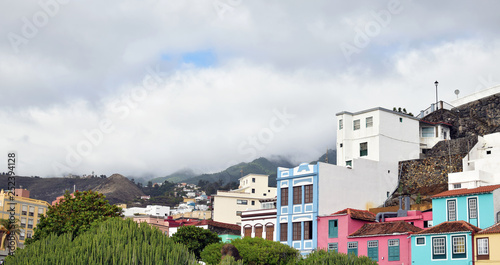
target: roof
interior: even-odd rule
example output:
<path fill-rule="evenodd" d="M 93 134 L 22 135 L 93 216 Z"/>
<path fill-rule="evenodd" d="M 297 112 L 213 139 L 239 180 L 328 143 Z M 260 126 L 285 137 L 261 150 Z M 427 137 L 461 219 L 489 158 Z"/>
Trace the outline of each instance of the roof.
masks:
<path fill-rule="evenodd" d="M 500 233 L 500 223 L 497 223 L 489 227 L 484 229 L 477 233 L 478 234 L 493 234 Z"/>
<path fill-rule="evenodd" d="M 241 227 L 238 225 L 226 223 L 219 222 L 211 220 L 202 220 L 202 221 L 186 224 L 187 225 L 201 226 L 206 225 L 214 227 L 224 228 L 232 230 L 236 230 L 241 231 Z"/>
<path fill-rule="evenodd" d="M 480 231 L 481 229 L 469 223 L 462 220 L 458 221 L 444 222 L 436 226 L 427 229 L 420 232 L 414 233 L 414 235 L 421 234 L 440 234 L 458 232 L 471 232 L 475 233 Z"/>
<path fill-rule="evenodd" d="M 432 122 L 421 119 L 420 122 L 423 123 L 431 125 L 446 125 L 452 127 L 453 125 L 449 123 L 443 122 Z"/>
<path fill-rule="evenodd" d="M 374 111 L 382 111 L 394 114 L 415 120 L 420 120 L 416 117 L 414 117 L 404 113 L 391 110 L 380 107 L 374 107 L 376 108 L 372 108 L 356 112 L 352 113 L 353 112 L 344 111 L 337 113 L 336 116 L 344 115 L 345 114 L 354 116 L 357 115 Z"/>
<path fill-rule="evenodd" d="M 330 215 L 340 215 L 345 214 L 349 215 L 351 219 L 363 220 L 368 221 L 375 221 L 375 214 L 365 210 L 361 210 L 349 208 L 346 208 L 346 209 L 336 212 Z"/>
<path fill-rule="evenodd" d="M 449 197 L 460 196 L 471 195 L 475 194 L 490 193 L 495 190 L 499 188 L 500 188 L 500 185 L 491 185 L 489 186 L 482 186 L 477 188 L 471 189 L 465 189 L 467 188 L 461 189 L 457 189 L 445 191 L 435 195 L 430 198 L 433 198 Z"/>
<path fill-rule="evenodd" d="M 364 224 L 362 227 L 355 232 L 349 235 L 349 237 L 356 237 L 371 236 L 382 235 L 403 234 L 419 232 L 423 229 L 418 227 L 417 227 L 404 221 L 398 221 L 394 222 L 390 222 L 368 223 Z"/>

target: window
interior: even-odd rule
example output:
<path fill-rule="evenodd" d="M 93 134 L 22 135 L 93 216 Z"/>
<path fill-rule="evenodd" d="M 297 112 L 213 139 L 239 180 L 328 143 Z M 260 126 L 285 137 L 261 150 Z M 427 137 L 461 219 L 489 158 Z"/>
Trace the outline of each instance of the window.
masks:
<path fill-rule="evenodd" d="M 358 245 L 357 242 L 348 242 L 348 249 L 347 254 L 350 255 L 351 253 L 357 256 L 357 249 Z"/>
<path fill-rule="evenodd" d="M 341 149 L 343 147 L 343 143 L 341 143 L 339 145 Z"/>
<path fill-rule="evenodd" d="M 489 150 L 485 152 L 487 153 L 485 154 L 490 155 L 491 154 L 491 150 Z"/>
<path fill-rule="evenodd" d="M 288 223 L 281 223 L 280 226 L 280 241 L 287 241 L 288 239 Z"/>
<path fill-rule="evenodd" d="M 293 225 L 293 240 L 301 240 L 301 222 L 294 222 Z"/>
<path fill-rule="evenodd" d="M 469 218 L 472 219 L 476 219 L 477 217 L 477 198 L 470 198 L 468 199 L 469 213 Z"/>
<path fill-rule="evenodd" d="M 360 143 L 360 156 L 367 156 L 368 154 L 367 142 L 363 142 L 365 143 Z"/>
<path fill-rule="evenodd" d="M 448 210 L 447 208 L 448 216 L 448 221 L 456 221 L 456 200 L 448 200 L 447 203 Z"/>
<path fill-rule="evenodd" d="M 338 220 L 329 220 L 329 232 L 328 237 L 331 238 L 337 238 L 338 236 Z"/>
<path fill-rule="evenodd" d="M 376 261 L 378 261 L 378 241 L 368 241 L 367 244 L 367 256 L 373 260 Z"/>
<path fill-rule="evenodd" d="M 26 225 L 26 217 L 22 217 L 21 220 L 21 226 L 23 229 Z"/>
<path fill-rule="evenodd" d="M 346 160 L 346 166 L 352 166 L 352 160 L 348 160 L 347 162 Z"/>
<path fill-rule="evenodd" d="M 465 236 L 452 236 L 452 250 L 453 250 L 452 254 L 452 258 L 465 258 L 466 256 L 466 241 Z"/>
<path fill-rule="evenodd" d="M 446 259 L 446 237 L 436 237 L 432 238 L 432 253 L 433 259 Z"/>
<path fill-rule="evenodd" d="M 312 226 L 312 221 L 305 221 L 304 224 L 304 240 L 308 240 L 312 239 L 313 232 L 312 230 L 313 224 Z"/>
<path fill-rule="evenodd" d="M 392 240 L 388 240 L 388 260 L 391 261 L 398 261 L 400 258 L 399 239 L 390 239 Z"/>
<path fill-rule="evenodd" d="M 252 227 L 250 226 L 245 226 L 244 229 L 244 237 L 251 237 Z"/>
<path fill-rule="evenodd" d="M 366 125 L 367 129 L 369 127 L 373 127 L 373 117 L 367 117 L 366 120 Z"/>
<path fill-rule="evenodd" d="M 31 229 L 33 228 L 33 219 L 28 219 L 28 227 L 26 228 Z"/>
<path fill-rule="evenodd" d="M 32 238 L 32 232 L 27 232 L 26 238 L 27 237 L 28 238 Z"/>
<path fill-rule="evenodd" d="M 251 205 L 255 205 L 255 201 L 252 200 L 251 203 Z"/>
<path fill-rule="evenodd" d="M 425 237 L 419 237 L 417 238 L 416 239 L 416 245 L 425 245 Z"/>
<path fill-rule="evenodd" d="M 338 252 L 338 243 L 328 243 L 328 252 L 334 252 L 332 251 Z"/>
<path fill-rule="evenodd" d="M 281 205 L 283 206 L 287 206 L 288 204 L 288 188 L 281 188 Z"/>
<path fill-rule="evenodd" d="M 19 239 L 21 240 L 25 240 L 25 235 L 24 231 L 21 230 Z"/>
<path fill-rule="evenodd" d="M 360 120 L 358 119 L 359 120 L 354 120 L 353 123 L 353 130 L 359 130 L 360 128 Z"/>
<path fill-rule="evenodd" d="M 422 133 L 421 137 L 425 138 L 428 137 L 434 137 L 434 128 L 432 127 L 422 127 Z"/>
<path fill-rule="evenodd" d="M 477 238 L 477 259 L 480 260 L 488 260 L 489 258 L 489 245 L 488 238 Z"/>
<path fill-rule="evenodd" d="M 252 178 L 252 183 L 255 183 L 256 179 L 255 181 L 255 178 Z"/>
<path fill-rule="evenodd" d="M 27 205 L 22 205 L 22 211 L 21 215 L 27 215 L 27 209 L 28 209 Z"/>
<path fill-rule="evenodd" d="M 272 225 L 266 225 L 266 239 L 269 240 L 273 241 L 274 240 L 273 236 L 274 232 L 274 225 L 270 224 Z"/>
<path fill-rule="evenodd" d="M 237 204 L 242 205 L 247 205 L 248 203 L 248 201 L 246 200 L 237 200 Z"/>
<path fill-rule="evenodd" d="M 430 221 L 424 221 L 424 228 L 432 227 L 433 223 L 432 224 L 432 220 L 428 220 Z"/>
<path fill-rule="evenodd" d="M 296 186 L 298 187 L 293 187 L 293 204 L 302 204 L 302 186 Z"/>
<path fill-rule="evenodd" d="M 34 206 L 30 206 L 29 209 L 29 216 L 34 216 L 35 208 Z"/>
<path fill-rule="evenodd" d="M 257 226 L 255 226 L 255 237 L 257 237 L 262 238 L 263 228 L 263 226 L 261 225 Z"/>
<path fill-rule="evenodd" d="M 461 183 L 457 183 L 459 184 L 453 184 L 454 189 L 460 189 L 461 187 Z"/>
<path fill-rule="evenodd" d="M 312 203 L 313 201 L 313 185 L 305 185 L 304 188 L 305 197 L 304 199 L 304 203 Z"/>
<path fill-rule="evenodd" d="M 339 130 L 342 130 L 343 128 L 343 121 L 341 118 L 339 121 Z"/>
<path fill-rule="evenodd" d="M 403 118 L 399 118 L 399 120 L 402 124 L 403 121 Z"/>
<path fill-rule="evenodd" d="M 253 193 L 255 193 L 255 189 L 253 187 L 252 192 Z"/>

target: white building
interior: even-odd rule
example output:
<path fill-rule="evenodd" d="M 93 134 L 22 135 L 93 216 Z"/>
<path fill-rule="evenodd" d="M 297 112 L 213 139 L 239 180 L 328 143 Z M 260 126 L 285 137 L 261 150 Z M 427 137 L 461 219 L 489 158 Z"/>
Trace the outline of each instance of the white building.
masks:
<path fill-rule="evenodd" d="M 466 188 L 470 189 L 484 186 L 500 184 L 500 132 L 483 136 L 478 136 L 478 142 L 472 149 L 467 156 L 463 158 L 463 172 L 449 173 L 448 176 L 448 180 L 449 190 L 455 189 Z"/>
<path fill-rule="evenodd" d="M 437 123 L 433 123 L 421 120 L 420 123 L 420 127 L 419 131 L 420 137 L 420 145 L 421 153 L 425 154 L 429 150 L 440 141 L 445 140 L 451 140 L 450 133 L 450 129 L 452 125 L 447 123 L 441 122 Z"/>
<path fill-rule="evenodd" d="M 269 187 L 268 182 L 268 175 L 253 174 L 249 174 L 239 179 L 240 185 L 238 189 L 229 191 L 217 191 L 217 194 L 213 196 L 213 219 L 214 221 L 241 225 L 241 219 L 240 215 L 242 211 L 254 209 L 260 209 L 261 207 L 260 199 L 273 198 L 276 196 L 276 187 Z"/>
<path fill-rule="evenodd" d="M 392 170 L 396 170 L 398 162 L 403 160 L 418 159 L 420 152 L 419 119 L 410 116 L 405 114 L 378 107 L 354 113 L 344 111 L 337 114 L 338 125 L 337 130 L 337 165 L 342 166 L 347 166 L 352 165 L 353 159 L 362 158 L 377 161 L 381 161 L 394 163 Z"/>
<path fill-rule="evenodd" d="M 159 217 L 165 217 L 170 215 L 170 207 L 168 206 L 148 205 L 148 206 L 144 208 L 140 207 L 135 207 L 127 208 L 123 209 L 123 212 L 124 216 L 146 215 L 150 216 Z"/>
<path fill-rule="evenodd" d="M 179 206 L 175 208 L 171 211 L 171 215 L 181 214 L 189 212 L 192 212 L 194 210 L 195 206 L 187 203 L 182 203 L 178 205 Z"/>
<path fill-rule="evenodd" d="M 276 198 L 261 200 L 262 209 L 255 210 L 243 211 L 241 215 L 241 237 L 258 237 L 263 238 L 269 240 L 276 241 L 276 221 L 277 217 L 276 212 Z"/>

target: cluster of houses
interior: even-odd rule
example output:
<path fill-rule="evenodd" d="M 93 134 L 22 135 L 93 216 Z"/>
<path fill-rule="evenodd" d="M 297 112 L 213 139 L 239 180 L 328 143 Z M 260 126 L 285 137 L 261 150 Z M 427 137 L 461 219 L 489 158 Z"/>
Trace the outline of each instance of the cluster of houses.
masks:
<path fill-rule="evenodd" d="M 443 264 L 500 264 L 500 252 L 491 251 L 500 247 L 500 132 L 477 137 L 477 144 L 468 148 L 468 153 L 462 160 L 463 171 L 448 174 L 448 190 L 431 196 L 432 204 L 422 205 L 410 204 L 410 197 L 400 197 L 398 208 L 391 211 L 383 207 L 390 196 L 398 187 L 400 161 L 421 159 L 440 141 L 451 141 L 452 125 L 445 122 L 429 122 L 423 113 L 417 118 L 403 113 L 382 108 L 374 108 L 354 113 L 342 112 L 337 114 L 337 165 L 319 162 L 312 164 L 304 163 L 294 168 L 277 168 L 277 188 L 267 186 L 268 176 L 251 174 L 241 178 L 239 190 L 219 191 L 213 198 L 213 217 L 215 221 L 241 225 L 241 237 L 260 237 L 290 245 L 305 255 L 317 249 L 368 256 L 380 264 L 430 264 L 436 262 Z M 481 93 L 482 98 L 500 93 L 500 85 Z M 461 99 L 453 104 L 466 104 L 478 99 L 478 95 L 472 95 L 468 100 Z M 442 101 L 432 105 L 429 112 L 447 107 Z"/>

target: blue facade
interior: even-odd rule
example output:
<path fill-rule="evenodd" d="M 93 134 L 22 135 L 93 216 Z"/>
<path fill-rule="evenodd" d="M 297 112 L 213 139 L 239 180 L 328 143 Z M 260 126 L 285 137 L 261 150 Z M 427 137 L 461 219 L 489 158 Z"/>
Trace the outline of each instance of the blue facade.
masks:
<path fill-rule="evenodd" d="M 289 169 L 282 168 L 278 168 L 277 179 L 277 240 L 284 244 L 291 246 L 299 250 L 302 254 L 306 254 L 317 248 L 317 227 L 318 205 L 318 165 L 310 165 L 304 163 L 297 167 Z"/>
<path fill-rule="evenodd" d="M 484 194 L 479 194 L 460 196 L 449 197 L 433 198 L 432 202 L 433 210 L 433 218 L 434 226 L 446 221 L 455 221 L 462 220 L 468 222 L 473 225 L 483 229 L 495 224 L 494 198 L 492 193 L 482 193 Z"/>
<path fill-rule="evenodd" d="M 459 233 L 427 234 L 419 234 L 411 236 L 411 249 L 412 265 L 444 264 L 472 264 L 472 249 L 471 232 L 461 232 Z"/>

